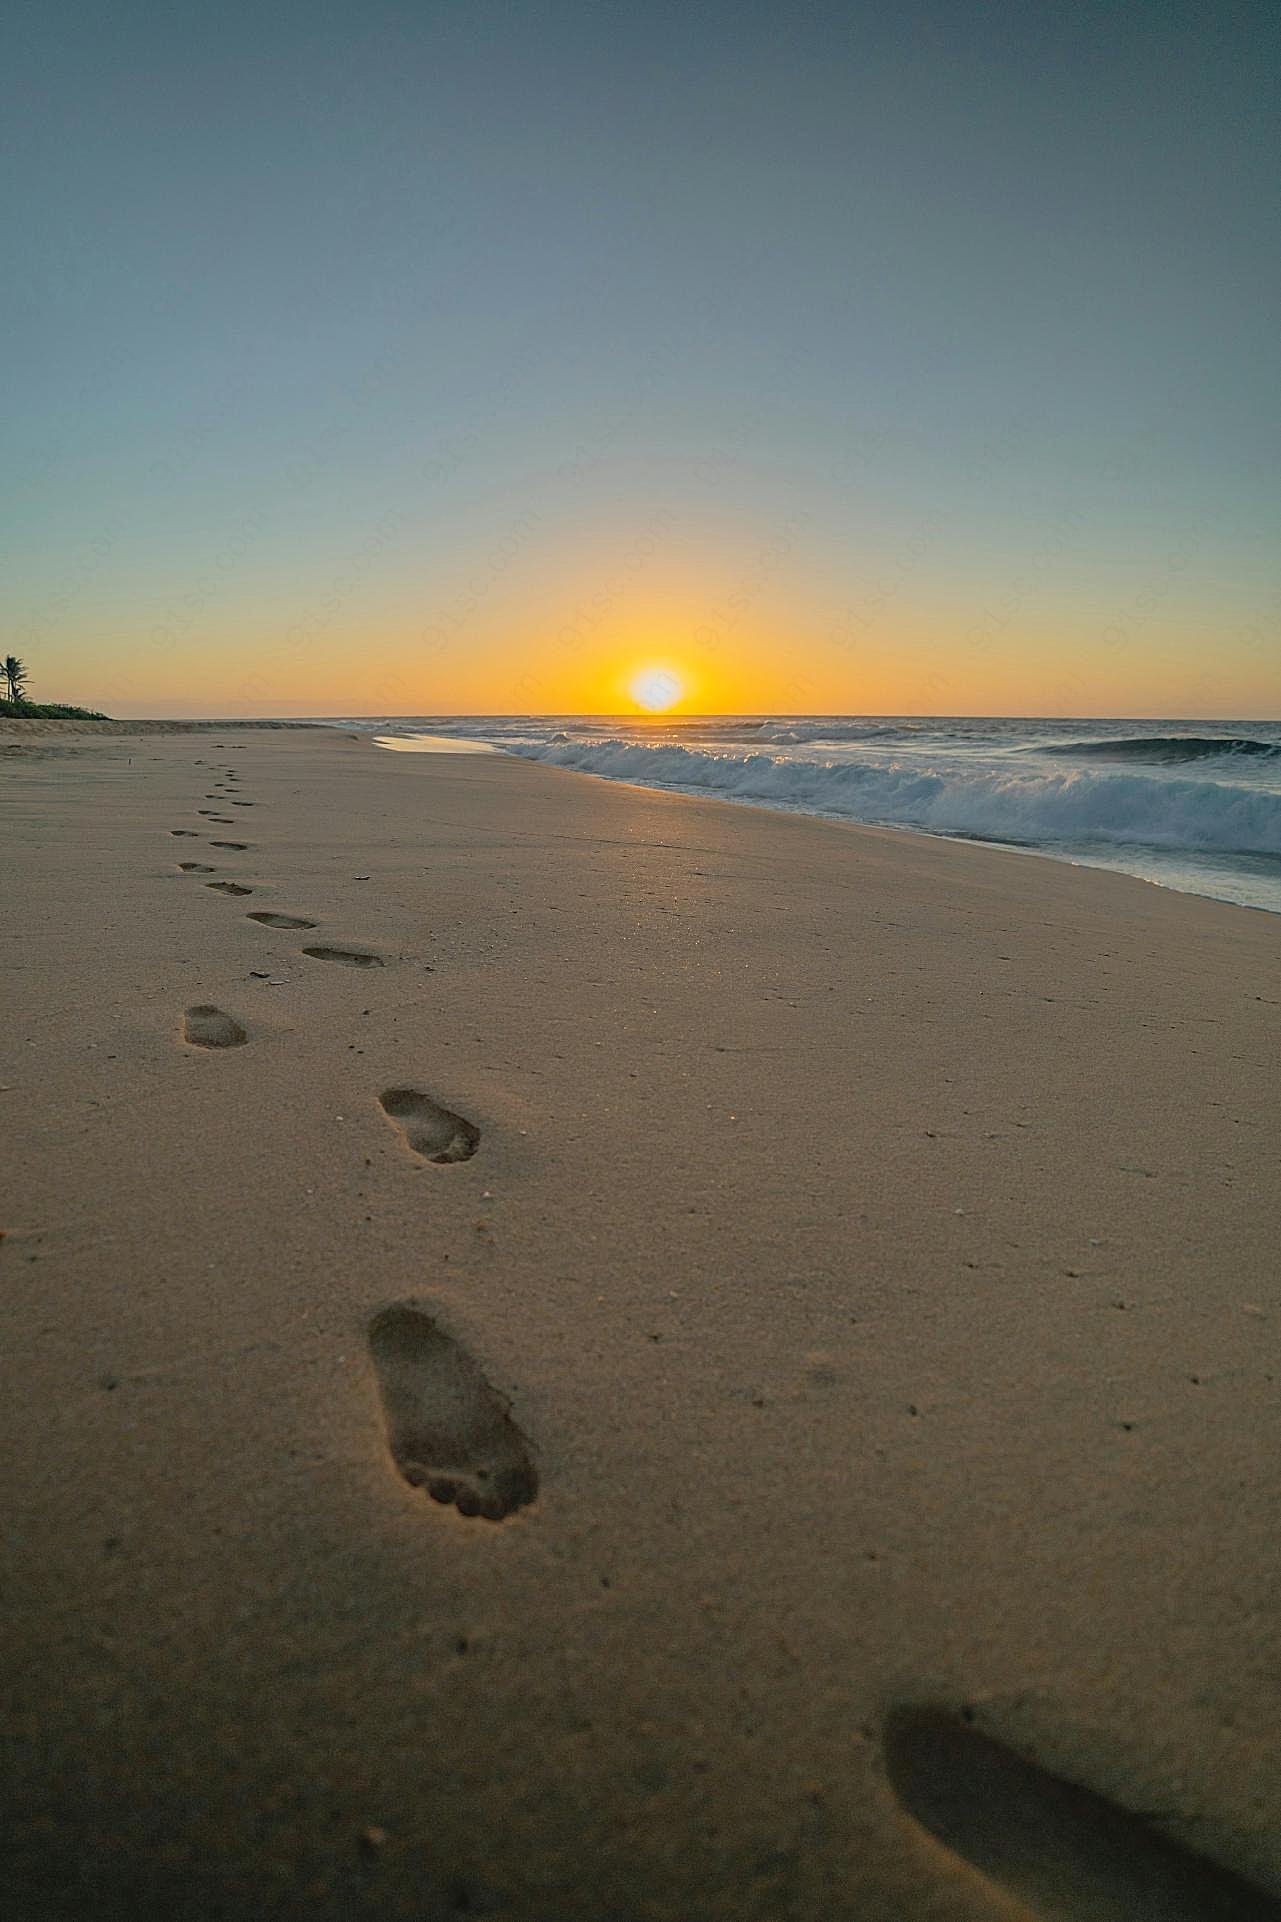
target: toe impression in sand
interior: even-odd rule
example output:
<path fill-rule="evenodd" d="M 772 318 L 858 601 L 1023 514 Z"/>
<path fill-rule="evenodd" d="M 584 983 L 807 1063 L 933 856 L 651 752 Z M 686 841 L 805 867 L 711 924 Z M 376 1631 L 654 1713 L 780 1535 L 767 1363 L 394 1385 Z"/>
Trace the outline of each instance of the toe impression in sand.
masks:
<path fill-rule="evenodd" d="M 184 1038 L 190 1044 L 209 1049 L 225 1049 L 245 1044 L 248 1038 L 246 1030 L 235 1018 L 210 1004 L 200 1004 L 187 1009 L 184 1018 Z"/>
<path fill-rule="evenodd" d="M 942 1709 L 904 1707 L 889 1716 L 884 1737 L 887 1772 L 900 1804 L 932 1837 L 1046 1922 L 1266 1922 L 1281 1922 L 1281 1904 L 1231 1871 L 1182 1847 L 1139 1817 L 1087 1789 L 1057 1777 Z"/>
<path fill-rule="evenodd" d="M 475 1153 L 481 1133 L 473 1123 L 414 1088 L 402 1087 L 384 1091 L 379 1099 L 383 1111 L 399 1130 L 412 1151 L 427 1160 L 443 1164 L 465 1160 Z"/>
<path fill-rule="evenodd" d="M 446 1334 L 425 1307 L 413 1302 L 391 1305 L 377 1314 L 369 1329 L 370 1349 L 379 1385 L 389 1450 L 400 1475 L 412 1486 L 424 1488 L 435 1502 L 456 1507 L 461 1515 L 497 1521 L 536 1498 L 537 1475 L 527 1441 L 513 1421 L 508 1406 L 464 1348 Z"/>

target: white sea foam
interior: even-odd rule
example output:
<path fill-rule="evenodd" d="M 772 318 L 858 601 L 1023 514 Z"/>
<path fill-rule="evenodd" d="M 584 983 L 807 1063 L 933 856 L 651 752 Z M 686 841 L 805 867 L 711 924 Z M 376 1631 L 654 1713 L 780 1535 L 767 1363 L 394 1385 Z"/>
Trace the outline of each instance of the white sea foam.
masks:
<path fill-rule="evenodd" d="M 1057 772 L 994 770 L 990 767 L 932 766 L 928 762 L 789 759 L 758 753 L 715 752 L 678 745 L 565 739 L 513 744 L 511 751 L 558 766 L 638 784 L 701 791 L 851 820 L 1040 846 L 1084 841 L 1281 856 L 1281 794 L 1206 780 L 1084 770 Z"/>

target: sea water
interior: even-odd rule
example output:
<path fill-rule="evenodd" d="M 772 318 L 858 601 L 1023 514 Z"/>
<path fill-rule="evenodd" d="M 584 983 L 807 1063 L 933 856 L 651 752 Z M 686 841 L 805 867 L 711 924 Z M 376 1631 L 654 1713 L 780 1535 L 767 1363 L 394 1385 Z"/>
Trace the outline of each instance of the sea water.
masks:
<path fill-rule="evenodd" d="M 1238 722 L 864 717 L 525 718 L 477 716 L 345 721 L 408 741 L 430 734 L 440 744 L 469 741 L 603 778 L 836 819 L 1011 846 L 1071 862 L 1115 868 L 1165 886 L 1281 913 L 1281 723 Z"/>

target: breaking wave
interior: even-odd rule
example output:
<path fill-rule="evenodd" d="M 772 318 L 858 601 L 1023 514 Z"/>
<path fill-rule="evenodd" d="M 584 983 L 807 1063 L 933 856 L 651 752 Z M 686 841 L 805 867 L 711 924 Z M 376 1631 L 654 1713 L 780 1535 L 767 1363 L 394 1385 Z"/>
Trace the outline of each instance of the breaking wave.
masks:
<path fill-rule="evenodd" d="M 892 763 L 820 762 L 777 758 L 761 753 L 719 753 L 667 744 L 562 740 L 514 745 L 508 750 L 545 763 L 641 785 L 707 793 L 876 825 L 909 827 L 948 835 L 1033 846 L 1096 843 L 1281 856 L 1281 794 L 1214 781 L 1083 770 L 1046 773 Z M 1147 741 L 1079 744 L 1104 750 L 1144 747 L 1164 745 Z M 1251 743 L 1255 750 L 1277 754 L 1267 743 Z M 1223 754 L 1224 742 L 1215 740 L 1212 751 Z"/>

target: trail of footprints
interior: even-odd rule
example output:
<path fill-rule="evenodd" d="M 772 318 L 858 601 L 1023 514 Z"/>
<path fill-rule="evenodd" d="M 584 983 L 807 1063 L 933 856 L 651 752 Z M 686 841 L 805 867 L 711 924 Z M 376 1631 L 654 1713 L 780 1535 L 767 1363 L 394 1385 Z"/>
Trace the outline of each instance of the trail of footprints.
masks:
<path fill-rule="evenodd" d="M 384 1416 L 389 1453 L 405 1482 L 462 1515 L 497 1521 L 535 1498 L 538 1477 L 529 1445 L 514 1422 L 508 1406 L 468 1353 L 420 1303 L 403 1303 L 382 1311 L 370 1326 L 368 1340 Z M 414 1087 L 395 1087 L 380 1094 L 380 1108 L 410 1154 L 418 1160 L 446 1165 L 471 1158 L 480 1143 L 480 1130 L 470 1121 Z M 209 1004 L 187 1009 L 182 1030 L 188 1044 L 210 1050 L 238 1047 L 249 1039 L 245 1028 L 235 1017 Z M 383 957 L 371 951 L 316 943 L 300 949 L 307 958 L 359 969 L 382 967 Z M 312 931 L 318 923 L 306 917 L 256 908 L 246 918 L 276 931 Z M 253 894 L 252 886 L 229 878 L 205 881 L 209 889 L 236 898 Z M 217 872 L 205 862 L 185 861 L 178 865 L 183 873 L 206 875 Z M 211 839 L 212 848 L 249 852 L 249 844 Z M 224 784 L 216 781 L 208 799 L 217 799 Z M 190 838 L 194 830 L 172 829 L 173 835 Z M 221 820 L 208 809 L 198 810 L 206 819 Z M 224 770 L 228 783 L 237 778 L 232 770 Z M 254 806 L 248 799 L 232 805 Z"/>
<path fill-rule="evenodd" d="M 945 1708 L 910 1706 L 890 1711 L 883 1729 L 883 1759 L 890 1787 L 907 1821 L 1043 1922 L 1281 1922 L 1281 1903 L 1227 1869 L 1178 1845 L 1140 1817 L 1086 1788 L 1053 1775 Z M 471 1355 L 422 1301 L 392 1303 L 375 1315 L 366 1332 L 390 1459 L 404 1482 L 462 1517 L 498 1522 L 536 1499 L 539 1483 L 532 1447 L 512 1417 L 511 1408 Z M 476 1125 L 413 1086 L 384 1089 L 378 1105 L 414 1159 L 437 1164 L 459 1163 L 474 1156 L 482 1138 Z M 243 1024 L 217 1007 L 200 1004 L 185 1011 L 185 1041 L 203 1049 L 230 1049 L 249 1040 Z M 384 964 L 377 953 L 313 944 L 300 951 L 310 958 L 363 969 Z M 272 929 L 305 932 L 317 924 L 301 916 L 254 909 L 246 918 Z M 254 891 L 235 881 L 205 884 L 235 897 Z M 181 871 L 203 875 L 216 871 L 199 861 L 184 861 Z M 250 852 L 244 842 L 211 841 L 212 848 Z M 193 830 L 171 829 L 178 838 L 196 838 Z"/>

